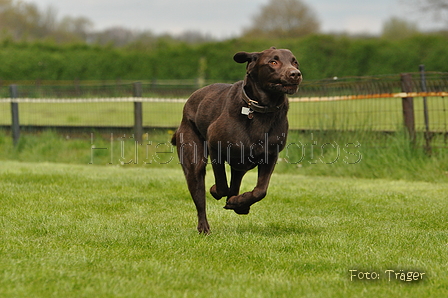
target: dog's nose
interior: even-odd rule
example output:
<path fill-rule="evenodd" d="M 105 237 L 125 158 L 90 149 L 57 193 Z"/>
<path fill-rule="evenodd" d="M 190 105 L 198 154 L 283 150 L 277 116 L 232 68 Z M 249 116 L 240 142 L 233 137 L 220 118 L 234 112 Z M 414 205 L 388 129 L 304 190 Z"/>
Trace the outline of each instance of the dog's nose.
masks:
<path fill-rule="evenodd" d="M 293 69 L 292 71 L 291 69 L 289 76 L 290 74 L 290 78 L 295 80 L 299 79 L 300 76 L 301 78 L 301 72 L 297 69 Z"/>

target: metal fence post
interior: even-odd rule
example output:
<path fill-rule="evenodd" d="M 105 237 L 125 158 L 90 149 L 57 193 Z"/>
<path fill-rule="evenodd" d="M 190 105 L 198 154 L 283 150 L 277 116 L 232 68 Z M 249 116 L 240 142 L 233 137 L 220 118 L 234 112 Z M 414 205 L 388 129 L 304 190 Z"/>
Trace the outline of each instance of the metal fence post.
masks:
<path fill-rule="evenodd" d="M 135 140 L 142 144 L 143 126 L 142 105 L 142 101 L 134 101 L 134 128 Z M 141 82 L 136 82 L 134 83 L 133 96 L 136 98 L 141 98 L 142 96 L 142 86 Z"/>
<path fill-rule="evenodd" d="M 416 137 L 415 132 L 415 121 L 414 112 L 413 97 L 402 97 L 402 107 L 403 111 L 404 123 L 406 127 L 410 137 L 412 143 L 415 144 Z M 401 81 L 402 91 L 408 93 L 413 91 L 412 84 L 412 75 L 407 73 L 401 75 Z"/>
<path fill-rule="evenodd" d="M 11 125 L 12 132 L 13 144 L 15 147 L 18 143 L 20 138 L 20 128 L 19 115 L 19 111 L 18 102 L 14 101 L 14 99 L 18 98 L 18 90 L 17 85 L 10 85 L 10 96 L 12 100 L 11 101 L 11 108 L 12 126 Z"/>

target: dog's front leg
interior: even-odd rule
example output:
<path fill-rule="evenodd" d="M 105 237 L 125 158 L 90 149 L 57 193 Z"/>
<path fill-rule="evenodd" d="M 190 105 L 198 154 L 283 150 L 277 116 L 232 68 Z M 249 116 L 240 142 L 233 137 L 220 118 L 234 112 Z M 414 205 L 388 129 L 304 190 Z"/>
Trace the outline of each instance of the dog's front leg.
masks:
<path fill-rule="evenodd" d="M 214 173 L 215 181 L 215 185 L 211 186 L 210 192 L 215 199 L 219 200 L 223 197 L 228 196 L 229 190 L 227 181 L 227 177 L 225 169 L 225 161 L 219 149 L 210 148 L 210 157 Z"/>
<path fill-rule="evenodd" d="M 263 163 L 258 166 L 258 177 L 257 184 L 253 191 L 244 193 L 240 195 L 233 196 L 229 198 L 226 203 L 225 209 L 230 209 L 234 210 L 238 214 L 248 214 L 250 210 L 250 206 L 264 198 L 266 196 L 269 183 L 272 174 L 276 164 L 278 156 L 276 155 L 270 155 L 268 163 Z"/>

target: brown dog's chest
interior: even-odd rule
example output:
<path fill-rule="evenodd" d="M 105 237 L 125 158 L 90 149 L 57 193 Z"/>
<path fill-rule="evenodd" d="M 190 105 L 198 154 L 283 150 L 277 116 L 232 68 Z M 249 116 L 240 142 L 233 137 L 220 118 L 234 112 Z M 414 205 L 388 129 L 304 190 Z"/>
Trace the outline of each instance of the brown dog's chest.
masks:
<path fill-rule="evenodd" d="M 233 120 L 233 125 L 228 125 L 228 120 L 226 122 L 227 127 L 223 127 L 224 124 L 219 119 L 209 127 L 207 139 L 209 148 L 219 151 L 221 158 L 230 164 L 237 167 L 249 168 L 266 162 L 269 156 L 277 156 L 280 151 L 285 147 L 288 126 L 286 117 L 280 121 L 277 119 L 272 119 L 274 115 L 270 115 L 270 120 L 276 120 L 274 125 L 268 121 L 262 121 L 261 117 L 267 115 L 255 115 L 252 120 L 246 118 L 242 115 Z"/>

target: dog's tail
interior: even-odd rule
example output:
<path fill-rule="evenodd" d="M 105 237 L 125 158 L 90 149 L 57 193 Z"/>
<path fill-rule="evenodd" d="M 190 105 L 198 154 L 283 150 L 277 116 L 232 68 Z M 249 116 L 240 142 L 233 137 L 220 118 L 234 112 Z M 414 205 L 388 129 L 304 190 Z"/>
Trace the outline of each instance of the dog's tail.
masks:
<path fill-rule="evenodd" d="M 177 145 L 176 138 L 177 134 L 177 130 L 173 133 L 171 141 L 171 144 L 175 146 Z"/>

